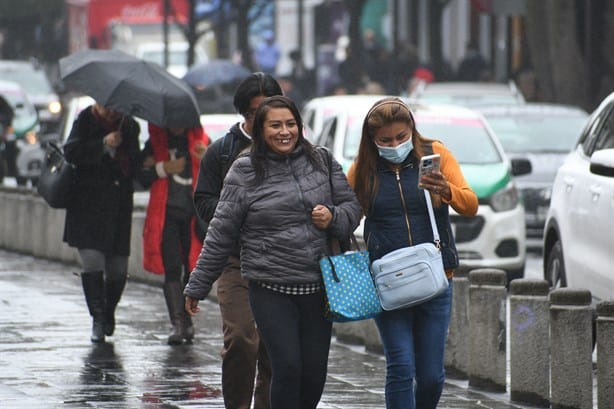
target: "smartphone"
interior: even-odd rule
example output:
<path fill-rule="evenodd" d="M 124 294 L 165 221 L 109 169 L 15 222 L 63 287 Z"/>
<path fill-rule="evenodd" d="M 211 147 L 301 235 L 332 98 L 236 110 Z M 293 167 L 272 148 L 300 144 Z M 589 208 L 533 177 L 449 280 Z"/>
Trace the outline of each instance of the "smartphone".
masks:
<path fill-rule="evenodd" d="M 419 184 L 423 175 L 429 174 L 429 173 L 440 170 L 440 154 L 434 154 L 432 155 L 427 155 L 422 157 L 420 161 L 419 168 L 419 174 L 418 178 Z"/>

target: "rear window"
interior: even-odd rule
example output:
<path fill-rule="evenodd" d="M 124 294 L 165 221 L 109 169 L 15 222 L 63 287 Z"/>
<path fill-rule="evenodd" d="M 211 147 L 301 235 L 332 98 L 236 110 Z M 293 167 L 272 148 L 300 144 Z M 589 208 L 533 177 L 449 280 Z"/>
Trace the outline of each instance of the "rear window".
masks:
<path fill-rule="evenodd" d="M 570 151 L 575 144 L 587 120 L 587 116 L 564 116 L 521 116 L 517 117 L 505 116 L 492 116 L 486 117 L 506 152 L 521 153 L 529 152 L 534 153 L 565 153 Z"/>
<path fill-rule="evenodd" d="M 502 162 L 502 158 L 490 135 L 487 131 L 482 122 L 476 119 L 460 118 L 442 118 L 438 117 L 416 116 L 416 125 L 419 132 L 425 137 L 441 141 L 453 154 L 459 163 L 464 164 L 490 164 Z"/>

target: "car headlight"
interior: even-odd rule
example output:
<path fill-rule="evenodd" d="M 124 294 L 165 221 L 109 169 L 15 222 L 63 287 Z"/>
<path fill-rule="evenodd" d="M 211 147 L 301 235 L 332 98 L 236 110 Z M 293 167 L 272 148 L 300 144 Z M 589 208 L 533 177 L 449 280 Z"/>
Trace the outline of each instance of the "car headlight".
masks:
<path fill-rule="evenodd" d="M 57 114 L 61 113 L 62 107 L 60 102 L 58 101 L 53 101 L 49 103 L 48 108 L 49 112 L 50 112 L 53 114 Z"/>
<path fill-rule="evenodd" d="M 542 188 L 539 192 L 539 197 L 546 202 L 548 202 L 549 204 L 552 194 L 552 187 L 550 186 L 548 187 Z"/>
<path fill-rule="evenodd" d="M 489 198 L 489 203 L 492 208 L 496 212 L 508 211 L 514 209 L 518 204 L 519 200 L 519 196 L 517 188 L 513 182 L 509 182 L 507 186 L 494 194 Z"/>

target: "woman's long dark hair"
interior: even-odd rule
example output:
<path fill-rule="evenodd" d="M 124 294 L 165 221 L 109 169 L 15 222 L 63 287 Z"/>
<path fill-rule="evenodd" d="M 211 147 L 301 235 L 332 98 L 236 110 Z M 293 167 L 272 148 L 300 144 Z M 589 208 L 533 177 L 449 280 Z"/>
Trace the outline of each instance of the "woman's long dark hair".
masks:
<path fill-rule="evenodd" d="M 412 133 L 412 141 L 414 149 L 414 154 L 418 160 L 423 156 L 425 151 L 423 145 L 432 141 L 424 137 L 418 132 L 413 115 L 408 107 L 401 99 L 394 97 L 387 97 L 376 102 L 368 112 L 363 123 L 361 139 L 357 156 L 355 160 L 355 183 L 354 190 L 365 214 L 368 214 L 372 202 L 378 190 L 377 176 L 377 167 L 379 155 L 377 147 L 374 141 L 375 134 L 380 128 L 395 123 L 404 123 L 408 125 Z M 434 207 L 438 207 L 442 204 L 439 195 L 431 195 Z"/>
<path fill-rule="evenodd" d="M 252 133 L 253 143 L 251 151 L 251 162 L 254 167 L 256 176 L 255 181 L 256 185 L 262 183 L 266 175 L 267 160 L 266 159 L 267 154 L 271 149 L 264 139 L 264 124 L 268 113 L 271 109 L 280 108 L 288 109 L 292 114 L 297 124 L 298 132 L 297 147 L 300 146 L 313 164 L 319 169 L 324 170 L 324 164 L 322 158 L 318 157 L 314 147 L 304 136 L 303 122 L 299 111 L 295 103 L 290 99 L 284 96 L 273 96 L 264 99 L 255 113 L 253 129 Z"/>

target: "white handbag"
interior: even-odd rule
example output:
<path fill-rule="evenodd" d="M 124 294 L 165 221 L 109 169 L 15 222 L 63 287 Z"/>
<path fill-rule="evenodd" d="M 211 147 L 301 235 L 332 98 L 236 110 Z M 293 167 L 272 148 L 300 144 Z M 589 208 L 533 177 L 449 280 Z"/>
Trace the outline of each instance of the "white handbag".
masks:
<path fill-rule="evenodd" d="M 440 238 L 438 233 L 430 196 L 428 191 L 424 190 L 435 244 L 429 242 L 402 248 L 391 252 L 372 262 L 371 269 L 376 289 L 383 310 L 392 310 L 410 307 L 427 301 L 443 293 L 448 288 L 448 280 L 444 270 L 440 246 Z"/>

